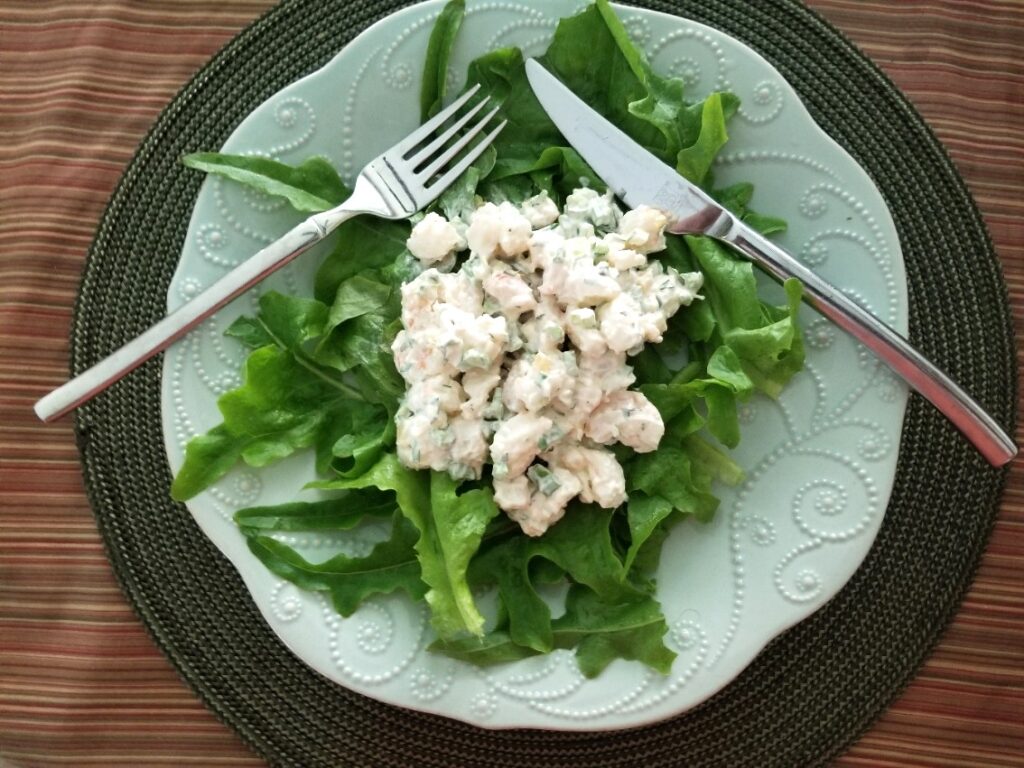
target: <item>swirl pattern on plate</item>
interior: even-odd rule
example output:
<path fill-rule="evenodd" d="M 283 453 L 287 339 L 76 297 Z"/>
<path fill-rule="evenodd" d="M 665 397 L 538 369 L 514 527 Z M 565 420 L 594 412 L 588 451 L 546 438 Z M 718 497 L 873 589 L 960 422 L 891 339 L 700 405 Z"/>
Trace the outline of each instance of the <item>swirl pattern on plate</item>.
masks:
<path fill-rule="evenodd" d="M 705 699 L 736 676 L 771 638 L 816 610 L 841 588 L 867 553 L 880 524 L 893 479 L 906 392 L 902 384 L 827 321 L 804 308 L 808 365 L 779 401 L 755 398 L 740 409 L 744 438 L 734 456 L 749 472 L 740 488 L 721 488 L 722 507 L 712 524 L 682 523 L 666 543 L 658 583 L 678 585 L 678 599 L 665 601 L 669 645 L 680 655 L 664 679 L 634 663 L 616 662 L 597 680 L 585 680 L 567 651 L 483 671 L 427 652 L 430 635 L 424 609 L 398 596 L 369 602 L 349 617 L 338 616 L 329 601 L 283 584 L 250 554 L 230 515 L 241 506 L 292 501 L 313 471 L 308 457 L 294 457 L 268 469 L 238 469 L 188 505 L 201 527 L 238 569 L 269 625 L 297 655 L 323 675 L 377 699 L 497 728 L 525 726 L 585 730 L 638 726 L 682 712 Z M 720 185 L 746 179 L 756 183 L 754 207 L 790 221 L 781 244 L 899 330 L 906 332 L 906 284 L 898 239 L 883 200 L 865 172 L 818 128 L 778 72 L 744 45 L 715 30 L 679 18 L 642 10 L 619 9 L 628 29 L 658 70 L 682 78 L 696 99 L 715 89 L 733 89 L 744 101 L 715 172 Z M 413 128 L 418 113 L 416 80 L 430 28 L 442 4 L 437 1 L 414 6 L 385 19 L 357 38 L 325 68 L 274 95 L 242 123 L 223 149 L 298 162 L 312 154 L 324 155 L 351 181 L 361 164 Z M 167 304 L 177 307 L 298 219 L 283 207 L 212 179 L 200 194 Z M 243 351 L 220 335 L 235 317 L 253 309 L 258 292 L 253 290 L 173 347 L 165 355 L 163 385 L 164 432 L 172 470 L 180 467 L 186 441 L 217 423 L 216 397 L 236 382 Z M 520 45 L 528 55 L 542 52 L 559 18 L 578 9 L 575 0 L 468 3 L 463 39 L 449 73 L 452 85 L 459 86 L 468 60 L 499 44 Z M 312 253 L 268 280 L 261 288 L 310 293 L 317 257 Z M 367 547 L 373 540 L 339 537 L 296 537 L 293 544 L 312 560 Z M 765 279 L 765 291 L 777 299 L 778 288 Z"/>

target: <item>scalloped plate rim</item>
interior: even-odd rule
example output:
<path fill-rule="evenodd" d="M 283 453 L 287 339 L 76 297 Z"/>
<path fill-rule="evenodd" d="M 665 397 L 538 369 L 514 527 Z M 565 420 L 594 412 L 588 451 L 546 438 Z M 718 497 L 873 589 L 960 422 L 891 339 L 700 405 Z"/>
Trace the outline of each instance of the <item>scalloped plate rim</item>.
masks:
<path fill-rule="evenodd" d="M 657 722 L 693 708 L 723 688 L 744 670 L 770 641 L 817 610 L 843 586 L 845 581 L 828 593 L 828 597 L 807 613 L 779 623 L 770 634 L 758 638 L 756 649 L 747 661 L 729 673 L 720 675 L 716 685 L 706 687 L 702 695 L 685 706 L 649 717 L 593 722 L 532 717 L 491 722 L 430 706 L 430 701 L 417 703 L 410 698 L 400 701 L 383 697 L 378 700 L 415 710 L 445 715 L 485 728 L 518 728 L 527 727 L 560 730 L 614 730 Z M 770 63 L 743 43 L 715 29 L 694 21 L 646 9 L 616 5 L 616 10 L 700 29 L 725 38 L 755 58 L 764 69 L 774 74 L 790 99 L 789 103 L 797 105 L 807 122 L 818 134 L 817 138 L 830 145 L 830 150 L 857 168 L 881 202 L 885 220 L 881 225 L 893 253 L 894 279 L 901 285 L 904 304 L 906 297 L 906 286 L 895 228 L 883 199 L 868 175 L 847 152 L 815 123 L 795 92 Z M 238 534 L 235 543 L 226 542 L 220 529 L 209 520 L 209 510 L 196 509 L 192 502 L 188 507 L 199 525 L 236 567 L 269 625 L 296 656 L 333 680 L 370 696 L 374 695 L 372 688 L 354 686 L 340 679 L 337 673 L 312 663 L 292 639 L 283 635 L 275 624 L 275 616 L 267 603 L 258 599 L 253 584 L 260 579 L 252 568 L 263 569 L 262 564 L 252 558 Z M 360 33 L 323 67 L 305 76 L 273 95 L 239 125 L 225 146 L 230 146 L 238 134 L 244 132 L 261 110 L 269 110 L 269 104 L 285 94 L 331 78 L 332 67 L 336 67 L 353 48 L 380 34 L 382 24 L 433 15 L 433 10 L 440 7 L 442 0 L 408 6 L 375 23 Z M 175 457 L 179 447 L 174 442 L 172 410 L 169 406 L 170 353 L 164 363 L 162 410 L 165 424 L 164 435 L 172 468 L 181 461 Z M 177 290 L 190 273 L 184 254 L 189 250 L 187 245 L 168 292 L 168 304 L 172 309 L 183 301 Z M 187 244 L 197 236 L 199 201 L 190 222 Z M 906 333 L 906 310 L 904 306 L 894 325 L 902 332 Z M 882 503 L 882 514 L 868 535 L 868 549 L 877 532 L 886 506 Z M 539 0 L 526 0 L 512 5 L 547 5 Z M 903 414 L 901 404 L 899 417 L 901 425 Z M 203 191 L 211 184 L 207 180 Z M 901 427 L 896 428 L 897 439 Z"/>

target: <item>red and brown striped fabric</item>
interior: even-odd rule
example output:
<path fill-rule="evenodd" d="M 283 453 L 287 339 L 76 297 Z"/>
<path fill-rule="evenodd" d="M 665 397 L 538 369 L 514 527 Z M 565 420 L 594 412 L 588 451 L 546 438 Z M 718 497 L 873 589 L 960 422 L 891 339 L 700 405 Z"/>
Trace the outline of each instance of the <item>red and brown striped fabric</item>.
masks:
<path fill-rule="evenodd" d="M 0 2 L 0 765 L 258 766 L 262 764 L 229 729 L 214 718 L 176 676 L 127 605 L 114 580 L 85 497 L 69 422 L 38 424 L 30 406 L 66 375 L 68 324 L 85 253 L 106 201 L 144 133 L 161 109 L 193 72 L 236 32 L 272 4 L 270 0 L 4 0 Z M 1024 3 L 1020 0 L 814 0 L 810 3 L 858 43 L 905 91 L 944 141 L 977 198 L 1002 260 L 1019 326 L 1024 314 Z M 1005 494 L 1001 514 L 976 582 L 953 625 L 912 686 L 836 766 L 1024 766 L 1024 461 L 1018 459 Z"/>

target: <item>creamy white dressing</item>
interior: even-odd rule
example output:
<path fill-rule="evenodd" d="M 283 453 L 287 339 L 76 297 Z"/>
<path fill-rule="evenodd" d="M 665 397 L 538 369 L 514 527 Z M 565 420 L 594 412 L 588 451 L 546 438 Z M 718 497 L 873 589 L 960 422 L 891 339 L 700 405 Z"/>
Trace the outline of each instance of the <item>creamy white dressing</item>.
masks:
<path fill-rule="evenodd" d="M 660 343 L 670 317 L 697 297 L 703 281 L 701 273 L 679 273 L 646 256 L 665 247 L 666 216 L 659 210 L 642 206 L 623 214 L 608 196 L 583 187 L 569 195 L 563 212 L 545 193 L 516 206 L 507 202 L 482 204 L 463 222 L 428 213 L 413 229 L 407 245 L 426 270 L 402 288 L 402 328 L 392 346 L 397 368 L 408 385 L 396 419 L 398 457 L 406 466 L 444 471 L 456 478 L 481 478 L 485 464 L 491 464 L 496 503 L 531 536 L 539 536 L 561 517 L 572 498 L 612 508 L 627 500 L 623 469 L 608 446 L 619 442 L 643 453 L 656 449 L 665 430 L 660 414 L 642 393 L 627 389 L 636 380 L 626 358 L 640 351 L 646 342 Z M 470 254 L 457 272 L 449 271 L 466 247 Z"/>

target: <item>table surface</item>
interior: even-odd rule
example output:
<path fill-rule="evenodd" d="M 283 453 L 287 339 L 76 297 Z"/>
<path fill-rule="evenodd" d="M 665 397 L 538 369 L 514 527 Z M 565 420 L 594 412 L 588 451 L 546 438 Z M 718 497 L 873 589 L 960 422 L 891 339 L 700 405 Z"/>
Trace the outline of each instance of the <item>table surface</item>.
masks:
<path fill-rule="evenodd" d="M 155 646 L 116 585 L 85 495 L 70 421 L 41 426 L 30 406 L 66 376 L 69 322 L 87 248 L 106 203 L 142 137 L 165 104 L 203 63 L 274 0 L 0 0 L 0 766 L 127 765 L 260 766 L 262 762 L 199 702 Z M 903 90 L 943 141 L 977 200 L 1002 261 L 1018 329 L 1024 314 L 1024 15 L 1023 0 L 814 0 L 809 3 L 856 42 Z M 914 681 L 876 724 L 834 765 L 841 766 L 1020 766 L 1024 760 L 1024 460 L 1012 468 L 996 527 L 973 586 L 951 626 Z"/>

